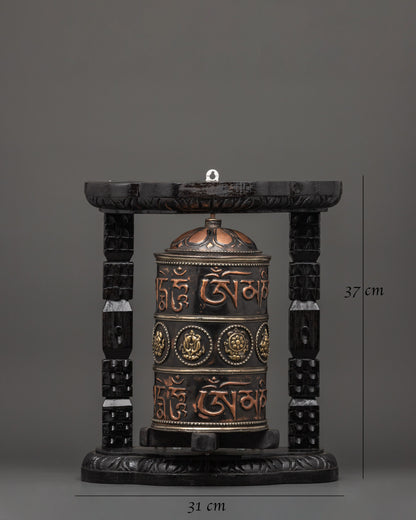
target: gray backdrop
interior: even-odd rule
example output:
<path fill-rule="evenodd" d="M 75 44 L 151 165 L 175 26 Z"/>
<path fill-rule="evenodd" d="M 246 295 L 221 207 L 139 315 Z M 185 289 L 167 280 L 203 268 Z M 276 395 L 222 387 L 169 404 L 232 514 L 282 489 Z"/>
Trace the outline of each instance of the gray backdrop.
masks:
<path fill-rule="evenodd" d="M 83 199 L 84 180 L 201 181 L 207 168 L 219 169 L 222 180 L 343 180 L 344 194 L 340 204 L 322 216 L 321 299 L 322 445 L 337 455 L 341 469 L 360 470 L 362 446 L 361 411 L 361 299 L 344 299 L 345 286 L 361 284 L 361 176 L 365 174 L 366 194 L 365 231 L 366 285 L 384 286 L 384 297 L 366 297 L 365 410 L 366 468 L 414 466 L 416 453 L 414 405 L 415 341 L 413 314 L 415 287 L 414 215 L 416 116 L 415 30 L 416 3 L 404 0 L 286 1 L 254 0 L 30 1 L 2 0 L 0 7 L 0 116 L 2 325 L 0 329 L 2 370 L 0 394 L 2 418 L 0 452 L 2 463 L 27 464 L 40 468 L 69 466 L 75 479 L 84 454 L 100 442 L 100 379 L 101 341 L 102 216 Z M 151 339 L 155 270 L 153 252 L 163 250 L 179 233 L 203 223 L 203 216 L 140 216 L 136 216 L 134 324 L 135 430 L 151 420 Z M 273 342 L 270 363 L 268 416 L 271 427 L 278 427 L 286 443 L 287 371 L 287 330 L 288 216 L 274 215 L 223 216 L 223 224 L 244 231 L 272 258 L 270 309 Z"/>

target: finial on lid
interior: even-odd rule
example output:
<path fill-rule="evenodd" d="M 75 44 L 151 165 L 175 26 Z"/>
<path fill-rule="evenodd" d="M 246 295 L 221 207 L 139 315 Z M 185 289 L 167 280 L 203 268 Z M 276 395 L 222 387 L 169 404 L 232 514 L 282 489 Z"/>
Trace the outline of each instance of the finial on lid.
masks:
<path fill-rule="evenodd" d="M 205 219 L 205 227 L 212 229 L 213 228 L 217 228 L 221 227 L 222 220 L 215 218 L 215 214 L 211 214 L 211 216 L 210 217 Z"/>

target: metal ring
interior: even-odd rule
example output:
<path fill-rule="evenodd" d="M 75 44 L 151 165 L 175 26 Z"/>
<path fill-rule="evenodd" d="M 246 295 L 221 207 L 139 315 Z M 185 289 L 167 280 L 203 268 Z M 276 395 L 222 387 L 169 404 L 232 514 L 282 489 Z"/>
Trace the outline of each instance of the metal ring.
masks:
<path fill-rule="evenodd" d="M 211 169 L 206 172 L 206 177 L 205 181 L 208 182 L 219 182 L 219 175 L 218 171 L 214 169 Z"/>

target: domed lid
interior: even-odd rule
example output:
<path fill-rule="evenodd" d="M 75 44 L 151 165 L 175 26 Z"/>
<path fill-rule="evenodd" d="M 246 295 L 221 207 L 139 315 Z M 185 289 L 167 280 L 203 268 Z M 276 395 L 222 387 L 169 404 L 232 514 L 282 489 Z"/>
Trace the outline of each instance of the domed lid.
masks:
<path fill-rule="evenodd" d="M 244 254 L 260 253 L 255 243 L 248 237 L 239 231 L 221 227 L 221 220 L 212 217 L 205 220 L 205 227 L 199 227 L 186 232 L 182 234 L 174 240 L 166 251 L 170 253 L 194 252 L 203 253 L 210 253 L 233 254 L 233 253 Z"/>

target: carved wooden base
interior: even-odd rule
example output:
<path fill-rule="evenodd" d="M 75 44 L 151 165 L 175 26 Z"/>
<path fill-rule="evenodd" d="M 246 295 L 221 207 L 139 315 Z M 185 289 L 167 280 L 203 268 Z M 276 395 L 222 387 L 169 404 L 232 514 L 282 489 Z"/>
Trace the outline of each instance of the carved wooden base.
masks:
<path fill-rule="evenodd" d="M 318 483 L 338 480 L 338 465 L 334 456 L 321 450 L 311 451 L 294 451 L 285 449 L 267 450 L 234 450 L 220 450 L 210 454 L 196 454 L 185 448 L 133 448 L 129 450 L 113 450 L 109 451 L 98 449 L 88 454 L 82 463 L 81 476 L 82 480 L 88 482 L 118 484 L 173 485 L 219 485 L 223 486 L 236 485 L 258 485 L 288 483 Z"/>

